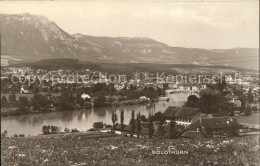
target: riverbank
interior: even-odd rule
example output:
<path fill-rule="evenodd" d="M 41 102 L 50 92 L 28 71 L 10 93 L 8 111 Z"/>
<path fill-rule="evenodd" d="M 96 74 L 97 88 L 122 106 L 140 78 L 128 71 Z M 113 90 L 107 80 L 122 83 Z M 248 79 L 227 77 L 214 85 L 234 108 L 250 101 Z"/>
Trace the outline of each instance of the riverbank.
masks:
<path fill-rule="evenodd" d="M 39 114 L 35 114 L 16 116 L 5 117 L 1 117 L 1 131 L 8 130 L 8 136 L 11 136 L 15 134 L 25 134 L 25 136 L 42 134 L 41 130 L 42 130 L 43 125 L 50 125 L 62 127 L 61 131 L 64 131 L 65 127 L 72 129 L 76 128 L 80 131 L 87 131 L 93 127 L 93 123 L 98 122 L 102 122 L 108 124 L 113 124 L 111 119 L 113 111 L 116 111 L 119 121 L 120 119 L 120 111 L 124 110 L 125 118 L 124 117 L 125 124 L 129 124 L 131 118 L 132 110 L 136 110 L 136 113 L 140 113 L 146 117 L 148 117 L 150 111 L 151 113 L 154 109 L 156 113 L 160 111 L 163 112 L 169 105 L 176 105 L 175 101 L 170 101 L 168 102 L 164 101 L 154 102 L 155 106 L 151 104 L 126 105 L 113 108 L 111 107 L 102 107 L 85 110 L 64 111 Z"/>
<path fill-rule="evenodd" d="M 140 166 L 147 165 L 152 165 L 156 166 L 163 165 L 207 165 L 211 164 L 222 165 L 259 165 L 260 161 L 259 160 L 259 136 L 253 136 L 226 138 L 204 139 L 197 139 L 193 140 L 189 139 L 164 140 L 158 139 L 143 139 L 120 137 L 122 136 L 102 138 L 94 137 L 90 139 L 89 136 L 79 135 L 64 136 L 63 134 L 51 137 L 44 137 L 40 136 L 36 137 L 16 138 L 3 138 L 1 146 L 2 151 L 1 156 L 1 165 L 20 165 L 27 166 L 36 165 L 40 166 L 47 165 L 63 166 L 96 165 L 100 166 L 117 165 L 127 166 L 134 165 Z M 103 133 L 104 135 L 109 133 Z"/>
<path fill-rule="evenodd" d="M 15 116 L 26 115 L 39 114 L 55 112 L 60 112 L 65 111 L 57 107 L 55 108 L 44 108 L 37 110 L 29 109 L 21 111 L 19 109 L 15 107 L 10 107 L 12 108 L 1 108 L 1 117 L 6 117 Z M 134 105 L 144 104 L 152 101 L 147 101 L 138 99 L 136 100 L 132 100 L 118 101 L 100 106 L 95 107 L 94 105 L 94 108 L 111 107 L 115 106 L 117 107 L 121 106 Z M 69 111 L 82 110 L 89 110 L 93 107 L 84 108 L 78 107 L 76 107 L 73 109 Z"/>

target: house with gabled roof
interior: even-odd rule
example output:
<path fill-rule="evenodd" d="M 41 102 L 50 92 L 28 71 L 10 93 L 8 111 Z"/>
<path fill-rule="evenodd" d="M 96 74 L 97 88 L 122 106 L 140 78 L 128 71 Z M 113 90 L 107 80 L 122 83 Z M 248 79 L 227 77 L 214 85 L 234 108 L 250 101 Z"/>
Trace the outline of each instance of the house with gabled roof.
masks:
<path fill-rule="evenodd" d="M 186 127 L 192 123 L 193 118 L 197 116 L 199 112 L 199 108 L 185 107 L 181 107 L 169 106 L 163 113 L 166 117 L 166 122 L 169 123 L 170 123 L 170 121 L 173 117 L 173 115 L 174 113 L 175 121 L 178 124 L 184 125 Z"/>
<path fill-rule="evenodd" d="M 217 117 L 205 118 L 201 118 L 197 120 L 190 125 L 189 125 L 187 129 L 190 130 L 200 132 L 206 136 L 207 137 L 212 137 L 237 135 L 237 130 L 243 126 L 237 122 L 236 119 L 235 119 L 228 117 L 224 116 L 226 117 Z"/>

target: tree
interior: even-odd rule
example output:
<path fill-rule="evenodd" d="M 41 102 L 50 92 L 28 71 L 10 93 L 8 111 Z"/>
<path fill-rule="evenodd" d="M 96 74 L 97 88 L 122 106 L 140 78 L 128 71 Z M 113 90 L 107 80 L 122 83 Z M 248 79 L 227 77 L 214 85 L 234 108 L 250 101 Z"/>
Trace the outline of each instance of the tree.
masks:
<path fill-rule="evenodd" d="M 107 99 L 107 103 L 112 103 L 117 100 L 113 99 L 115 98 L 110 97 Z"/>
<path fill-rule="evenodd" d="M 227 85 L 226 81 L 226 77 L 224 75 L 222 78 L 218 80 L 215 86 L 216 88 L 216 90 L 218 90 L 222 92 L 226 89 Z"/>
<path fill-rule="evenodd" d="M 129 89 L 130 91 L 134 91 L 136 88 L 131 84 Z"/>
<path fill-rule="evenodd" d="M 69 92 L 63 92 L 59 98 L 59 105 L 61 109 L 66 110 L 72 110 L 73 108 L 74 103 L 75 105 L 75 97 Z"/>
<path fill-rule="evenodd" d="M 164 119 L 161 119 L 158 127 L 158 131 L 157 135 L 158 137 L 162 137 L 166 132 L 164 129 L 163 125 L 165 121 Z"/>
<path fill-rule="evenodd" d="M 141 123 L 141 116 L 139 112 L 137 115 L 137 127 L 136 125 L 137 129 L 137 136 L 139 139 L 141 128 L 142 130 Z"/>
<path fill-rule="evenodd" d="M 18 105 L 18 111 L 22 113 L 27 113 L 28 111 L 29 102 L 27 97 L 23 96 L 21 96 L 20 98 L 19 96 Z"/>
<path fill-rule="evenodd" d="M 112 114 L 112 124 L 114 130 L 116 124 L 118 120 L 117 115 L 114 111 Z"/>
<path fill-rule="evenodd" d="M 188 98 L 186 103 L 185 104 L 186 107 L 199 107 L 199 98 L 195 95 L 190 95 Z"/>
<path fill-rule="evenodd" d="M 3 108 L 4 107 L 8 107 L 8 102 L 6 96 L 2 96 L 1 103 Z"/>
<path fill-rule="evenodd" d="M 32 99 L 32 105 L 35 109 L 40 110 L 38 109 L 46 106 L 47 106 L 49 102 L 48 99 L 46 99 L 43 95 L 39 94 L 35 94 L 32 98 L 31 101 Z"/>
<path fill-rule="evenodd" d="M 251 87 L 248 92 L 248 102 L 251 103 L 254 101 L 254 96 L 252 92 L 252 91 Z"/>
<path fill-rule="evenodd" d="M 133 137 L 134 131 L 136 127 L 135 122 L 135 112 L 136 111 L 132 110 L 132 117 L 130 121 L 131 130 L 132 132 L 131 133 L 131 137 Z"/>
<path fill-rule="evenodd" d="M 64 131 L 66 133 L 70 133 L 71 132 L 69 128 L 65 128 Z"/>
<path fill-rule="evenodd" d="M 9 100 L 11 103 L 15 103 L 16 101 L 16 95 L 14 94 L 10 94 L 9 96 Z"/>
<path fill-rule="evenodd" d="M 245 109 L 245 113 L 244 111 L 246 117 L 247 116 L 248 116 L 252 114 L 252 111 L 251 106 L 247 106 Z"/>
<path fill-rule="evenodd" d="M 141 122 L 148 122 L 149 120 L 144 116 L 146 115 L 140 115 L 140 117 L 139 117 Z"/>
<path fill-rule="evenodd" d="M 124 129 L 124 111 L 121 111 L 121 133 L 123 133 Z"/>
<path fill-rule="evenodd" d="M 257 107 L 255 106 L 252 107 L 253 112 L 255 112 L 259 111 Z"/>
<path fill-rule="evenodd" d="M 149 134 L 148 132 L 149 136 L 149 138 L 153 138 L 152 137 L 154 133 L 154 127 L 151 115 L 149 115 L 149 123 L 148 130 Z"/>
<path fill-rule="evenodd" d="M 244 97 L 243 92 L 244 94 L 244 91 L 240 85 L 238 85 L 234 84 L 236 85 L 232 85 L 228 86 L 233 90 L 231 91 L 235 94 L 233 95 L 240 97 L 238 98 L 243 98 Z"/>
<path fill-rule="evenodd" d="M 57 126 L 50 126 L 50 131 L 52 134 L 56 134 L 60 132 L 60 128 Z"/>
<path fill-rule="evenodd" d="M 99 95 L 95 100 L 94 102 L 94 106 L 97 107 L 101 107 L 105 105 L 106 101 L 106 97 L 103 95 Z"/>
<path fill-rule="evenodd" d="M 94 85 L 93 88 L 93 92 L 97 92 L 102 90 L 106 90 L 107 88 L 106 84 L 104 83 L 98 83 Z"/>
<path fill-rule="evenodd" d="M 165 115 L 161 112 L 158 112 L 154 114 L 155 115 L 151 117 L 153 121 L 163 121 L 163 123 L 166 119 Z"/>
<path fill-rule="evenodd" d="M 81 106 L 83 106 L 84 105 L 84 101 L 81 96 L 81 93 L 79 92 L 77 92 L 76 97 L 76 103 L 80 105 Z"/>
<path fill-rule="evenodd" d="M 112 83 L 110 83 L 107 87 L 110 92 L 115 92 L 117 90 L 114 88 L 114 84 Z"/>
<path fill-rule="evenodd" d="M 35 93 L 39 93 L 39 87 L 36 85 L 34 85 L 32 90 L 34 94 Z"/>
<path fill-rule="evenodd" d="M 154 87 L 150 87 L 149 89 L 145 91 L 145 96 L 151 99 L 154 99 L 155 97 L 155 92 L 153 88 Z"/>
<path fill-rule="evenodd" d="M 175 117 L 175 113 L 174 111 L 170 122 L 170 137 L 171 139 L 176 138 L 176 131 L 175 127 L 176 127 Z"/>
<path fill-rule="evenodd" d="M 29 106 L 29 102 L 27 97 L 23 96 L 19 97 L 18 103 L 19 101 L 18 106 L 18 107 L 23 108 L 27 108 Z"/>
<path fill-rule="evenodd" d="M 18 89 L 18 86 L 15 84 L 14 83 L 11 87 L 11 89 L 10 89 L 12 94 L 13 94 L 17 93 Z"/>
<path fill-rule="evenodd" d="M 6 129 L 5 131 L 1 133 L 1 138 L 3 138 L 7 137 L 8 132 L 7 131 Z"/>
<path fill-rule="evenodd" d="M 207 113 L 212 113 L 216 114 L 219 110 L 222 105 L 229 102 L 225 95 L 221 94 L 218 90 L 213 90 L 209 88 L 206 89 L 201 91 L 200 94 L 200 98 L 199 107 L 202 112 Z"/>
<path fill-rule="evenodd" d="M 42 133 L 45 134 L 49 134 L 50 132 L 50 126 L 48 125 L 44 125 L 42 128 Z"/>
<path fill-rule="evenodd" d="M 243 96 L 240 97 L 241 105 L 241 112 L 245 112 L 246 106 L 246 98 Z"/>
<path fill-rule="evenodd" d="M 219 110 L 216 114 L 216 116 L 220 116 L 218 117 L 225 116 L 234 116 L 234 109 L 235 109 L 233 104 L 231 103 L 224 103 L 220 105 Z"/>
<path fill-rule="evenodd" d="M 76 128 L 74 129 L 73 130 L 72 128 L 71 133 L 76 133 L 80 131 Z"/>
<path fill-rule="evenodd" d="M 118 98 L 118 101 L 124 101 L 126 99 L 122 96 Z"/>
<path fill-rule="evenodd" d="M 103 128 L 104 126 L 103 122 L 94 122 L 93 125 L 94 128 Z"/>

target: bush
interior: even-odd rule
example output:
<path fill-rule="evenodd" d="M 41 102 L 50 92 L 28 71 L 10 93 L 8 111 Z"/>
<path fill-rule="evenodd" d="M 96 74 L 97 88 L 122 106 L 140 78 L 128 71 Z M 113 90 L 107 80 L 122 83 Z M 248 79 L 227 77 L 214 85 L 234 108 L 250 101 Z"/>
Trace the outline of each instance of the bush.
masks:
<path fill-rule="evenodd" d="M 91 108 L 92 107 L 91 102 L 85 102 L 84 105 L 85 108 Z"/>
<path fill-rule="evenodd" d="M 121 96 L 118 100 L 119 101 L 125 101 L 125 98 Z"/>
<path fill-rule="evenodd" d="M 257 107 L 255 106 L 252 107 L 253 112 L 258 112 L 259 111 Z"/>
<path fill-rule="evenodd" d="M 111 103 L 115 101 L 115 99 L 111 97 L 110 96 L 107 100 L 108 103 Z"/>
<path fill-rule="evenodd" d="M 23 134 L 19 134 L 19 137 L 25 137 L 25 135 Z"/>
<path fill-rule="evenodd" d="M 104 124 L 104 127 L 107 128 L 112 128 L 112 125 L 108 124 Z"/>
<path fill-rule="evenodd" d="M 140 121 L 143 122 L 148 122 L 149 121 L 148 118 L 145 117 L 145 115 L 141 115 L 140 117 Z"/>
<path fill-rule="evenodd" d="M 252 114 L 252 110 L 251 106 L 247 106 L 244 113 L 245 116 L 248 116 Z"/>
<path fill-rule="evenodd" d="M 27 108 L 23 107 L 19 107 L 18 109 L 18 113 L 19 112 L 22 114 L 27 114 L 29 112 Z"/>
<path fill-rule="evenodd" d="M 64 129 L 65 133 L 70 133 L 70 129 L 66 128 Z"/>
<path fill-rule="evenodd" d="M 44 125 L 42 128 L 42 133 L 45 134 L 55 134 L 60 133 L 60 128 L 58 126 L 54 126 Z"/>
<path fill-rule="evenodd" d="M 56 134 L 60 132 L 60 130 L 58 126 L 50 126 L 50 130 L 52 134 Z"/>
<path fill-rule="evenodd" d="M 79 130 L 75 128 L 76 129 L 72 129 L 71 132 L 72 133 L 80 132 L 79 131 Z"/>
<path fill-rule="evenodd" d="M 158 112 L 153 115 L 155 116 L 152 116 L 152 120 L 155 121 L 165 121 L 166 119 L 165 115 L 163 113 L 159 112 Z"/>
<path fill-rule="evenodd" d="M 94 122 L 93 127 L 96 128 L 103 128 L 104 126 L 103 122 Z"/>
<path fill-rule="evenodd" d="M 111 107 L 112 105 L 112 103 L 100 102 L 96 102 L 98 101 L 94 102 L 94 107 Z"/>
<path fill-rule="evenodd" d="M 50 132 L 50 126 L 48 125 L 44 125 L 42 128 L 42 133 L 45 134 L 49 134 Z"/>
<path fill-rule="evenodd" d="M 92 128 L 87 131 L 96 131 L 96 129 Z"/>
<path fill-rule="evenodd" d="M 186 107 L 199 107 L 199 98 L 195 95 L 190 95 L 188 98 L 186 103 L 185 104 Z"/>

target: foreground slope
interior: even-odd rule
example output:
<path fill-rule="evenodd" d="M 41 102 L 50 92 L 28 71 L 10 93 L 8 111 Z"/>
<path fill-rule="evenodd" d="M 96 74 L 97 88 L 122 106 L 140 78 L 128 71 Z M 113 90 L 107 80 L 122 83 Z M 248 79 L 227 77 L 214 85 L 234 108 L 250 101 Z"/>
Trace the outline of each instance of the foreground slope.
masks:
<path fill-rule="evenodd" d="M 259 136 L 254 136 L 227 138 L 203 139 L 194 139 L 196 140 L 186 139 L 165 140 L 157 139 L 143 139 L 120 137 L 121 136 L 106 138 L 99 136 L 90 138 L 88 135 L 71 135 L 69 136 L 42 137 L 14 138 L 6 138 L 2 139 L 1 150 L 2 148 L 1 159 L 2 165 L 21 165 L 26 166 L 37 165 L 74 166 L 79 165 L 83 166 L 90 165 L 106 166 L 129 165 L 143 166 L 152 165 L 206 165 L 259 165 Z M 188 154 L 153 154 L 152 150 L 161 153 L 167 153 L 170 145 L 172 151 L 188 151 Z"/>

